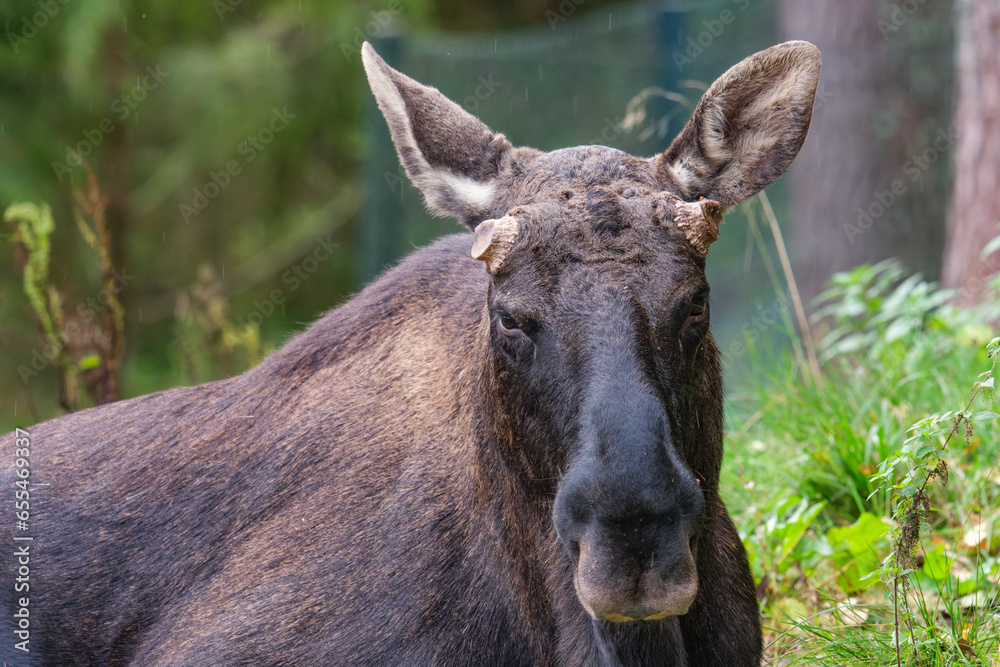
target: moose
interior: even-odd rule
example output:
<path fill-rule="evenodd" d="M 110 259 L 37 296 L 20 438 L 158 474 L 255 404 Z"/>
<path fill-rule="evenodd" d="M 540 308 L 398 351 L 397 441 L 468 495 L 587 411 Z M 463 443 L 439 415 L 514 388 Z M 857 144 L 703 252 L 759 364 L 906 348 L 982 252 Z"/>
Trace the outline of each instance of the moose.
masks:
<path fill-rule="evenodd" d="M 642 159 L 602 145 L 548 151 L 516 147 L 440 93 L 392 69 L 365 43 L 363 64 L 404 168 L 432 211 L 457 218 L 468 229 L 417 251 L 242 376 L 125 400 L 54 419 L 3 437 L 2 489 L 12 501 L 29 465 L 30 541 L 5 517 L 0 656 L 9 665 L 676 665 L 729 667 L 760 665 L 763 640 L 753 578 L 739 535 L 719 495 L 723 418 L 720 356 L 711 333 L 705 259 L 726 209 L 760 191 L 786 171 L 808 132 L 821 63 L 815 46 L 795 40 L 755 53 L 713 82 L 676 139 L 662 154 Z"/>

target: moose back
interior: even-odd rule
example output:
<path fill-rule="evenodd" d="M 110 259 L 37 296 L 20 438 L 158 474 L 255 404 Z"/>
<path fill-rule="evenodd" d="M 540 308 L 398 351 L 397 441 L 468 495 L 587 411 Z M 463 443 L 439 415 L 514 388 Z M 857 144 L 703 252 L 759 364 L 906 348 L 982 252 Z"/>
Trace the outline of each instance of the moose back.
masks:
<path fill-rule="evenodd" d="M 416 252 L 250 371 L 236 378 L 130 399 L 29 427 L 31 542 L 5 518 L 0 655 L 9 665 L 709 665 L 724 667 L 760 664 L 761 630 L 750 565 L 718 490 L 723 445 L 721 368 L 710 328 L 705 259 L 725 209 L 753 195 L 785 172 L 807 134 L 820 66 L 819 52 L 807 42 L 787 42 L 751 56 L 722 75 L 707 91 L 679 136 L 663 154 L 641 159 L 607 147 L 587 146 L 546 152 L 514 146 L 439 93 L 390 68 L 367 44 L 363 63 L 404 167 L 432 211 L 457 217 L 469 230 Z M 2 490 L 13 500 L 19 473 L 12 454 L 22 441 L 2 437 Z"/>

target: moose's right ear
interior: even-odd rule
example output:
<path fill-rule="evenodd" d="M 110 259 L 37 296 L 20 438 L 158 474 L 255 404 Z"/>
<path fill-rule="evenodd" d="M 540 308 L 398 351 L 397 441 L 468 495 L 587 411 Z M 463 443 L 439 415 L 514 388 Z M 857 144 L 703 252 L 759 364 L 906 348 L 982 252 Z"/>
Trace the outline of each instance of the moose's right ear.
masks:
<path fill-rule="evenodd" d="M 504 154 L 513 148 L 503 134 L 495 134 L 484 124 L 434 88 L 423 85 L 391 68 L 366 41 L 362 48 L 362 58 L 371 89 L 386 120 L 401 162 L 414 185 L 422 191 L 428 208 L 434 213 L 455 216 L 470 226 L 488 216 L 497 194 L 497 179 Z"/>
<path fill-rule="evenodd" d="M 814 45 L 803 41 L 792 41 L 772 47 L 751 56 L 734 66 L 713 83 L 700 100 L 691 119 L 666 151 L 655 159 L 659 178 L 664 187 L 691 202 L 703 198 L 718 201 L 723 210 L 755 194 L 783 174 L 801 147 L 809 128 L 821 65 L 820 53 Z"/>

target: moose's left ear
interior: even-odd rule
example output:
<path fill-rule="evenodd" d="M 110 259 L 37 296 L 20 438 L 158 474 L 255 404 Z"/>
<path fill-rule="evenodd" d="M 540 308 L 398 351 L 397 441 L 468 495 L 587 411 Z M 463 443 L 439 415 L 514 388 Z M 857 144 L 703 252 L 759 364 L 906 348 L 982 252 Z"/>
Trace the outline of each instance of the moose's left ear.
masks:
<path fill-rule="evenodd" d="M 805 41 L 792 41 L 772 47 L 748 57 L 721 76 L 701 98 L 691 119 L 665 152 L 655 158 L 659 178 L 665 189 L 675 191 L 687 200 L 697 200 L 702 197 L 719 202 L 723 210 L 752 196 L 782 175 L 800 149 L 809 128 L 821 64 L 820 53 L 816 47 Z"/>
<path fill-rule="evenodd" d="M 497 181 L 503 157 L 513 147 L 502 134 L 495 134 L 483 123 L 432 87 L 425 86 L 393 69 L 366 42 L 362 48 L 362 59 L 372 91 L 385 118 L 401 161 L 412 182 L 424 195 L 428 208 L 439 215 L 453 215 L 470 225 L 488 215 L 497 194 Z"/>

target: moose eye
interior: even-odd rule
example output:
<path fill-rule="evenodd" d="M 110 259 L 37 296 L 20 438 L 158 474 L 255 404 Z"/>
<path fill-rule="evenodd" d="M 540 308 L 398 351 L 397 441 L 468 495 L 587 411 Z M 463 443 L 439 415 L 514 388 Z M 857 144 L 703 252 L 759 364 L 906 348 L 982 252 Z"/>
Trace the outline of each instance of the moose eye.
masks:
<path fill-rule="evenodd" d="M 508 336 L 515 336 L 520 334 L 520 323 L 507 313 L 502 313 L 502 312 L 498 314 L 498 322 L 500 332 Z"/>
<path fill-rule="evenodd" d="M 700 295 L 693 298 L 690 303 L 688 315 L 688 322 L 693 323 L 703 322 L 707 317 L 708 309 L 708 304 L 706 298 Z"/>

